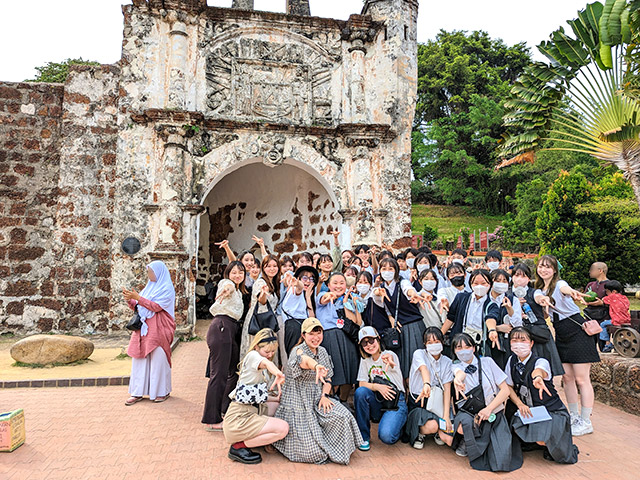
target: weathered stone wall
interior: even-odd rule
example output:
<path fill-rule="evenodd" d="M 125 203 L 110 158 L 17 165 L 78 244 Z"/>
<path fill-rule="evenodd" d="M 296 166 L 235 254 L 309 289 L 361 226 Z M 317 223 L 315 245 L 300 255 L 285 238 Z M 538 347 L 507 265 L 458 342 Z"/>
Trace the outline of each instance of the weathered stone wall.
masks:
<path fill-rule="evenodd" d="M 166 261 L 177 291 L 176 320 L 180 332 L 189 332 L 195 322 L 195 278 L 207 271 L 212 246 L 202 243 L 234 228 L 236 250 L 251 247 L 250 232 L 264 233 L 270 250 L 286 253 L 309 249 L 328 250 L 329 230 L 339 227 L 344 248 L 358 242 L 408 244 L 410 237 L 410 135 L 416 96 L 416 0 L 365 0 L 362 13 L 344 21 L 309 16 L 309 1 L 288 1 L 288 14 L 253 11 L 251 1 L 234 2 L 240 9 L 207 7 L 205 0 L 137 0 L 123 7 L 124 29 L 121 60 L 118 65 L 74 68 L 64 86 L 10 85 L 0 93 L 4 134 L 0 178 L 5 194 L 0 201 L 0 266 L 9 276 L 0 280 L 1 329 L 113 332 L 121 328 L 131 314 L 121 298 L 121 288 L 141 288 L 145 282 L 145 265 L 155 258 Z M 226 176 L 255 161 L 273 168 L 274 180 L 254 191 L 268 192 L 270 209 L 247 208 L 242 226 L 236 220 L 223 225 L 215 215 L 236 201 L 215 198 Z M 303 171 L 294 192 L 281 186 L 289 168 Z M 142 246 L 136 254 L 126 254 L 120 247 L 127 237 L 135 237 Z M 310 200 L 312 190 L 319 190 L 319 197 Z"/>
<path fill-rule="evenodd" d="M 62 305 L 55 294 L 53 278 L 55 259 L 53 248 L 58 190 L 60 135 L 60 127 L 62 118 L 63 86 L 55 84 L 25 83 L 2 83 L 0 85 L 0 332 L 22 329 L 48 331 L 57 319 Z"/>
<path fill-rule="evenodd" d="M 0 331 L 82 331 L 88 333 L 120 329 L 121 319 L 110 325 L 111 231 L 113 210 L 117 129 L 115 121 L 119 71 L 115 66 L 72 67 L 66 85 L 27 83 L 1 84 L 0 165 L 4 187 L 1 192 L 0 251 Z"/>
<path fill-rule="evenodd" d="M 640 359 L 631 359 L 615 355 L 602 356 L 601 362 L 593 365 L 591 372 L 591 378 L 597 400 L 636 415 L 640 415 Z"/>

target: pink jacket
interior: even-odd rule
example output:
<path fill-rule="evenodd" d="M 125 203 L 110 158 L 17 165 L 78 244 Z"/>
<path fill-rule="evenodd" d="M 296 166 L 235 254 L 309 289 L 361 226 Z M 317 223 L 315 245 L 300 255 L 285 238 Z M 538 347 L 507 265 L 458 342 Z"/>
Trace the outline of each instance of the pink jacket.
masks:
<path fill-rule="evenodd" d="M 147 319 L 148 332 L 146 336 L 142 337 L 139 330 L 134 332 L 131 336 L 127 352 L 130 357 L 140 359 L 144 358 L 159 346 L 163 349 L 165 353 L 170 366 L 171 366 L 171 345 L 176 327 L 174 318 L 170 315 L 157 304 L 141 297 L 139 301 L 131 300 L 127 303 L 133 311 L 138 303 L 142 306 L 156 313 L 153 317 Z"/>

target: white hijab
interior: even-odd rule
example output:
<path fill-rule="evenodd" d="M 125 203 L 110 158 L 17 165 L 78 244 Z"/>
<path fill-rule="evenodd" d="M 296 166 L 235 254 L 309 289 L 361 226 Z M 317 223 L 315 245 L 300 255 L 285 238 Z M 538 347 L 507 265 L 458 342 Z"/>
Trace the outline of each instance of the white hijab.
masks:
<path fill-rule="evenodd" d="M 140 292 L 140 296 L 159 305 L 175 320 L 175 291 L 167 266 L 161 261 L 153 261 L 147 267 L 151 269 L 154 273 L 156 278 L 155 282 L 149 280 L 144 289 Z M 141 335 L 144 336 L 148 333 L 148 328 L 146 324 L 146 319 L 150 318 L 156 313 L 138 304 L 138 311 L 143 323 L 141 330 Z"/>

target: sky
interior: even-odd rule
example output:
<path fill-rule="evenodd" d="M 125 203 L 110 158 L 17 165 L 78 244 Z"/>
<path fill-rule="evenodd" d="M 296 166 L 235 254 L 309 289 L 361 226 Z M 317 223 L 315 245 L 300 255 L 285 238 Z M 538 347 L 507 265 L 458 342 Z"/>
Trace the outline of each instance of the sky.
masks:
<path fill-rule="evenodd" d="M 34 67 L 71 58 L 81 58 L 109 64 L 120 60 L 123 23 L 121 5 L 132 2 L 128 0 L 0 0 L 0 12 L 5 20 L 0 31 L 0 81 L 22 81 L 36 76 Z M 424 42 L 435 37 L 439 30 L 486 30 L 492 38 L 501 38 L 509 45 L 524 42 L 531 47 L 536 59 L 544 60 L 534 47 L 561 25 L 566 26 L 565 21 L 576 17 L 577 11 L 585 7 L 587 0 L 458 0 L 451 1 L 420 0 L 418 24 L 418 41 Z M 363 0 L 310 0 L 311 14 L 316 16 L 346 19 L 353 13 L 361 13 Z M 285 10 L 286 0 L 255 0 L 255 9 L 281 12 Z M 231 7 L 231 0 L 208 0 L 210 6 Z"/>

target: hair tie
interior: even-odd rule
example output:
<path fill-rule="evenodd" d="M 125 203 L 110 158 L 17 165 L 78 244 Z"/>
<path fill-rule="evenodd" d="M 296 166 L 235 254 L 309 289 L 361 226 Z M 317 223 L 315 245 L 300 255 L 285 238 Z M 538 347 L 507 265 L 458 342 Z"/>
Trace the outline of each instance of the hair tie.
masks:
<path fill-rule="evenodd" d="M 277 337 L 275 336 L 271 336 L 263 339 L 258 342 L 259 344 L 263 343 L 267 343 L 277 341 Z"/>
<path fill-rule="evenodd" d="M 559 260 L 556 259 L 558 267 L 558 271 L 559 270 L 563 269 L 563 267 Z"/>

